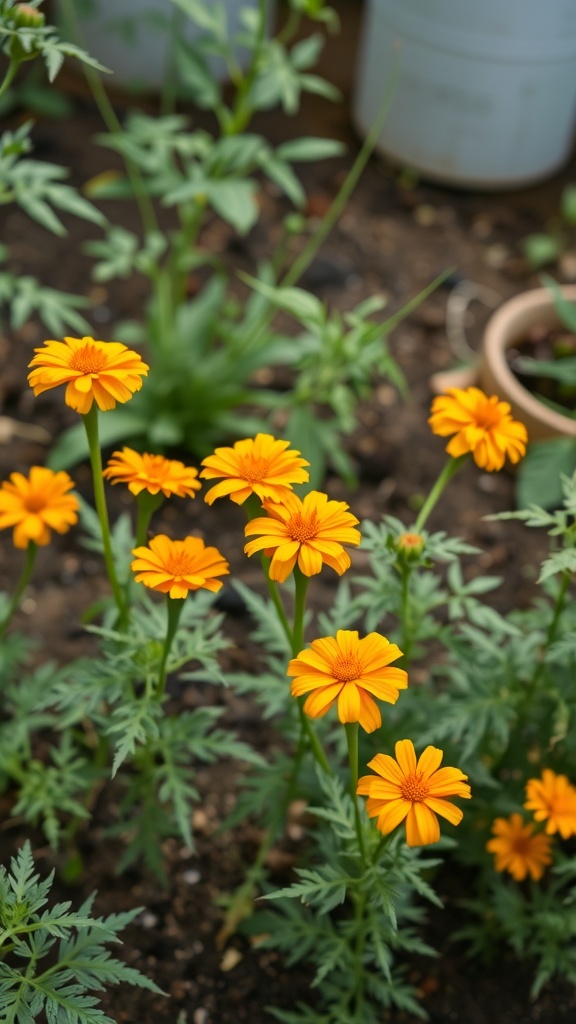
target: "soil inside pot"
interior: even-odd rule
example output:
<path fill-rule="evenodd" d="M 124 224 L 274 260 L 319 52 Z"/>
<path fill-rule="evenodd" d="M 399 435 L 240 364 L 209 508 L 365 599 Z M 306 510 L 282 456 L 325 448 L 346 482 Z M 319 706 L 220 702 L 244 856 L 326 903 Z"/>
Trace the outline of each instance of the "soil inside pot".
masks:
<path fill-rule="evenodd" d="M 521 340 L 515 345 L 506 350 L 506 358 L 509 367 L 523 387 L 536 397 L 563 414 L 576 415 L 576 335 L 569 332 L 564 328 L 550 328 L 536 325 L 525 340 Z"/>

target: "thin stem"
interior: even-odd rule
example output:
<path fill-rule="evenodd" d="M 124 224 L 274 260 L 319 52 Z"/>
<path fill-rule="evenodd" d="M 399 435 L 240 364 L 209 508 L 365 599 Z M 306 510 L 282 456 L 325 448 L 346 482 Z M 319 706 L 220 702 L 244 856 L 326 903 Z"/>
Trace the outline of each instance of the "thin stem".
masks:
<path fill-rule="evenodd" d="M 396 81 L 397 69 L 394 69 L 390 85 L 387 89 L 375 120 L 356 158 L 339 191 L 322 221 L 286 274 L 280 284 L 281 287 L 293 286 L 309 266 L 321 246 L 339 219 L 367 164 L 377 142 L 392 101 Z"/>
<path fill-rule="evenodd" d="M 351 723 L 345 723 L 345 728 L 348 750 L 350 770 L 350 792 L 353 798 L 356 799 L 356 792 L 358 784 L 358 740 L 359 722 L 353 722 Z"/>
<path fill-rule="evenodd" d="M 357 794 L 358 778 L 358 742 L 359 722 L 345 723 L 345 728 L 348 750 L 350 773 L 350 792 L 354 807 L 355 823 L 359 849 L 363 867 L 366 862 L 366 854 Z"/>
<path fill-rule="evenodd" d="M 415 532 L 419 533 L 424 526 L 429 516 L 439 499 L 448 483 L 460 468 L 468 457 L 468 453 L 456 458 L 450 458 L 439 475 L 420 511 L 414 527 Z"/>
<path fill-rule="evenodd" d="M 400 567 L 401 581 L 401 617 L 402 635 L 401 648 L 403 656 L 403 667 L 407 670 L 409 665 L 412 643 L 412 633 L 410 617 L 410 589 L 411 567 L 403 561 Z"/>
<path fill-rule="evenodd" d="M 292 634 L 292 647 L 293 657 L 297 657 L 304 645 L 304 629 L 306 598 L 309 578 L 303 574 L 296 564 L 293 571 L 295 586 L 294 615 L 294 622 Z M 329 775 L 333 774 L 322 745 L 303 709 L 303 703 L 299 702 L 299 706 L 301 726 L 306 735 L 315 759 L 325 773 Z"/>
<path fill-rule="evenodd" d="M 137 516 L 135 542 L 135 547 L 143 546 L 147 544 L 149 523 L 153 513 L 161 507 L 164 501 L 164 496 L 161 491 L 157 495 L 153 495 L 146 491 L 142 491 L 137 497 Z"/>
<path fill-rule="evenodd" d="M 305 734 L 310 745 L 315 760 L 327 775 L 332 776 L 333 772 L 320 741 L 317 736 L 303 708 L 303 703 L 298 702 L 300 716 L 301 728 Z"/>
<path fill-rule="evenodd" d="M 31 578 L 35 563 L 37 552 L 37 545 L 31 540 L 27 547 L 24 567 L 11 599 L 6 616 L 0 625 L 0 641 L 4 637 L 6 630 L 10 623 L 12 618 L 18 607 L 23 593 Z"/>
<path fill-rule="evenodd" d="M 269 571 L 269 567 L 271 559 L 262 554 L 261 560 L 265 576 L 268 592 L 276 611 L 279 620 L 288 642 L 291 649 L 293 648 L 293 634 L 290 628 L 286 614 L 277 587 L 276 582 L 270 578 Z"/>
<path fill-rule="evenodd" d="M 105 494 L 98 426 L 98 408 L 94 402 L 89 412 L 82 416 L 88 443 L 92 472 L 95 504 L 101 528 L 105 565 L 113 594 L 119 613 L 119 625 L 124 629 L 127 619 L 127 609 L 124 596 L 118 582 L 114 561 L 108 513 Z"/>
<path fill-rule="evenodd" d="M 165 692 L 166 682 L 166 664 L 177 629 L 180 617 L 184 603 L 184 599 L 171 599 L 168 594 L 167 599 L 167 630 L 159 668 L 158 683 L 156 695 L 156 699 L 159 703 L 163 698 Z"/>
<path fill-rule="evenodd" d="M 1 85 L 0 86 L 0 99 L 8 89 L 12 82 L 18 70 L 21 61 L 16 61 L 12 58 Z"/>
<path fill-rule="evenodd" d="M 303 574 L 296 564 L 293 571 L 295 586 L 294 613 L 294 620 L 292 638 L 292 649 L 293 657 L 297 657 L 304 645 L 305 611 L 307 590 L 309 581 L 309 578 Z"/>

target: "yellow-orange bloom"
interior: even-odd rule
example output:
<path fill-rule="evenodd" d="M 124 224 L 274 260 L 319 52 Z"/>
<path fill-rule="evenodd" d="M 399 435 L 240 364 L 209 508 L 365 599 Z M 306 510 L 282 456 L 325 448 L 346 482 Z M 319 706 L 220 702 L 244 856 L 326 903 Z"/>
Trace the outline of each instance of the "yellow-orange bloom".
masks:
<path fill-rule="evenodd" d="M 65 337 L 63 341 L 47 340 L 43 347 L 35 349 L 36 354 L 28 366 L 33 368 L 27 379 L 36 395 L 66 383 L 65 401 L 73 409 L 82 414 L 88 414 L 94 400 L 101 411 L 113 409 L 117 402 L 126 403 L 142 385 L 142 377 L 147 375 L 149 367 L 143 361 L 140 355 L 120 343 L 98 341 L 88 337 L 79 338 Z"/>
<path fill-rule="evenodd" d="M 187 467 L 181 461 L 168 459 L 163 456 L 146 453 L 139 453 L 126 446 L 122 450 L 113 453 L 102 475 L 113 484 L 125 483 L 132 494 L 137 495 L 144 490 L 153 495 L 161 493 L 167 498 L 173 496 L 194 498 L 194 492 L 201 488 L 197 470 L 193 467 Z"/>
<path fill-rule="evenodd" d="M 291 692 L 296 698 L 312 690 L 304 705 L 304 712 L 313 718 L 323 717 L 337 700 L 339 720 L 343 723 L 359 722 L 365 732 L 372 732 L 382 724 L 380 709 L 371 695 L 392 704 L 398 699 L 399 690 L 407 687 L 407 672 L 389 665 L 403 654 L 397 645 L 391 643 L 383 636 L 374 631 L 361 640 L 357 631 L 339 630 L 335 638 L 327 637 L 313 641 L 310 648 L 302 651 L 288 664 L 287 675 L 296 677 L 291 684 Z"/>
<path fill-rule="evenodd" d="M 539 822 L 546 821 L 546 833 L 551 834 L 558 832 L 564 840 L 576 833 L 576 789 L 569 781 L 565 775 L 558 775 L 550 769 L 544 769 L 541 779 L 531 779 L 527 781 L 525 809 L 533 812 L 534 819 Z"/>
<path fill-rule="evenodd" d="M 440 831 L 437 815 L 444 817 L 455 826 L 462 820 L 463 812 L 445 798 L 453 796 L 471 798 L 470 788 L 466 781 L 467 777 L 459 769 L 448 767 L 440 768 L 444 751 L 429 745 L 417 761 L 412 741 L 407 739 L 395 743 L 396 760 L 387 754 L 377 754 L 367 766 L 377 772 L 377 776 L 364 776 L 359 779 L 357 793 L 368 797 L 367 810 L 369 817 L 377 817 L 377 827 L 384 835 L 391 832 L 405 819 L 407 844 L 412 847 L 432 844 L 440 839 Z"/>
<path fill-rule="evenodd" d="M 534 881 L 538 881 L 542 876 L 546 867 L 552 860 L 549 837 L 541 833 L 534 834 L 534 825 L 530 823 L 524 824 L 521 814 L 515 813 L 508 818 L 496 818 L 491 827 L 495 837 L 487 842 L 486 849 L 495 855 L 495 869 L 499 872 L 508 871 L 516 881 L 521 882 L 529 875 Z"/>
<path fill-rule="evenodd" d="M 242 505 L 253 492 L 262 501 L 270 499 L 276 502 L 283 501 L 285 494 L 292 490 L 292 485 L 308 482 L 309 473 L 303 467 L 310 465 L 296 450 L 288 450 L 290 442 L 276 439 L 268 434 L 258 433 L 255 438 L 244 439 L 236 442 L 233 447 L 221 447 L 202 461 L 201 477 L 209 480 L 224 478 L 206 493 L 205 500 L 210 505 L 218 498 L 227 495 L 237 504 Z"/>
<path fill-rule="evenodd" d="M 188 593 L 202 588 L 215 593 L 224 585 L 216 577 L 229 574 L 228 564 L 216 547 L 206 547 L 202 539 L 195 537 L 187 537 L 182 540 L 172 540 L 165 535 L 158 535 L 151 539 L 148 546 L 140 546 L 131 553 L 137 557 L 130 565 L 137 581 L 154 590 L 168 594 L 173 599 L 185 599 Z"/>
<path fill-rule="evenodd" d="M 0 529 L 13 527 L 13 543 L 18 548 L 27 548 L 30 541 L 42 547 L 50 542 L 52 529 L 62 534 L 77 522 L 79 505 L 76 497 L 68 493 L 74 487 L 74 483 L 65 471 L 56 472 L 44 467 L 32 466 L 28 478 L 18 472 L 12 473 L 9 480 L 2 483 L 0 490 Z"/>
<path fill-rule="evenodd" d="M 360 521 L 348 511 L 349 506 L 344 502 L 329 500 L 326 494 L 316 491 L 309 492 L 303 500 L 289 490 L 283 498 L 282 504 L 270 501 L 263 502 L 269 517 L 258 517 L 245 526 L 245 535 L 263 534 L 246 544 L 244 550 L 248 556 L 263 549 L 267 556 L 272 557 L 269 569 L 270 578 L 283 583 L 292 571 L 297 562 L 302 574 L 309 576 L 319 573 L 324 562 L 340 575 L 350 567 L 350 558 L 342 544 L 359 544 L 362 535 L 354 526 Z"/>
<path fill-rule="evenodd" d="M 491 471 L 502 469 L 507 455 L 514 464 L 525 455 L 528 438 L 526 428 L 521 422 L 513 420 L 510 411 L 510 405 L 494 396 L 489 397 L 475 386 L 465 389 L 449 388 L 446 394 L 436 397 L 433 402 L 429 424 L 434 433 L 441 436 L 455 435 L 446 447 L 448 454 L 455 458 L 471 452 L 477 465 L 484 470 Z"/>

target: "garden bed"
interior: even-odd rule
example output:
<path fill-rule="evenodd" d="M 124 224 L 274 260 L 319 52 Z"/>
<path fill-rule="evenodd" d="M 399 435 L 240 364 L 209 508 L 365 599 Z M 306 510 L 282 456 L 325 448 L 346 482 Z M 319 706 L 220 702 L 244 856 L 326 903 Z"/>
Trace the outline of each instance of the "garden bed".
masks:
<path fill-rule="evenodd" d="M 409 523 L 444 463 L 444 444 L 429 431 L 430 375 L 455 361 L 446 337 L 446 302 L 451 289 L 463 278 L 493 291 L 502 301 L 533 282 L 520 256 L 520 240 L 556 211 L 561 185 L 576 174 L 574 165 L 552 182 L 519 193 L 485 195 L 446 189 L 411 180 L 373 157 L 339 224 L 300 284 L 344 312 L 371 294 L 385 293 L 393 313 L 444 269 L 454 267 L 450 278 L 391 335 L 391 350 L 407 378 L 409 392 L 406 401 L 384 380 L 360 407 L 358 428 L 347 443 L 360 482 L 353 493 L 334 475 L 324 483 L 329 497 L 347 501 L 360 520 L 378 521 L 385 512 Z M 105 828 L 118 821 L 118 796 L 112 784 L 99 793 L 90 830 L 78 835 L 85 870 L 77 887 L 58 882 L 58 894 L 77 903 L 96 888 L 98 914 L 141 906 L 146 910 L 126 932 L 122 956 L 167 992 L 169 999 L 127 989 L 112 990 L 103 997 L 103 1009 L 120 1022 L 198 1024 L 265 1024 L 267 1005 L 286 1009 L 309 997 L 307 970 L 288 971 L 279 956 L 238 935 L 219 943 L 222 920 L 219 898 L 239 886 L 262 838 L 256 822 L 224 833 L 217 829 L 234 805 L 238 766 L 200 767 L 197 782 L 202 798 L 194 817 L 195 853 L 170 840 L 165 845 L 166 888 L 151 875 L 132 868 L 120 878 L 114 874 L 122 843 L 104 837 Z M 531 968 L 497 949 L 490 965 L 467 959 L 463 943 L 446 946 L 445 937 L 466 921 L 459 901 L 469 895 L 469 878 L 449 871 L 435 879 L 445 910 L 430 909 L 424 937 L 443 954 L 438 962 L 419 958 L 406 969 L 432 1022 L 450 1021 L 554 1024 L 574 1017 L 576 994 L 568 984 L 550 984 L 536 1001 L 530 1001 Z M 491 600 L 499 611 L 526 606 L 535 593 L 539 565 L 547 550 L 545 535 L 517 523 L 486 521 L 485 516 L 514 508 L 514 477 L 506 473 L 483 473 L 470 463 L 434 512 L 429 523 L 482 548 L 482 555 L 465 560 L 468 577 L 485 572 L 503 577 Z M 57 663 L 92 651 L 92 639 L 79 626 L 81 613 L 108 590 L 99 560 L 80 545 L 78 530 L 41 550 L 38 568 L 13 627 L 26 630 Z M 146 293 L 137 279 L 96 286 L 89 281 L 90 261 L 82 253 L 82 242 L 94 232 L 73 220 L 66 239 L 53 238 L 13 208 L 6 218 L 4 236 L 14 269 L 66 291 L 88 295 L 93 304 L 88 314 L 96 337 L 112 341 L 117 321 L 140 316 Z M 75 417 L 53 391 L 35 400 L 25 382 L 27 365 L 44 335 L 35 323 L 0 339 L 1 394 L 5 433 L 0 442 L 0 477 L 44 462 L 52 442 Z M 101 124 L 87 97 L 72 89 L 73 112 L 66 122 L 42 121 L 35 130 L 36 156 L 71 166 L 76 185 L 116 164 L 112 154 L 91 144 Z M 155 527 L 176 537 L 191 531 L 216 544 L 230 562 L 231 576 L 260 587 L 258 569 L 242 553 L 243 510 L 222 501 L 208 509 L 200 497 L 160 513 Z M 348 143 L 349 156 L 304 169 L 309 212 L 323 215 L 359 145 L 350 128 L 347 104 L 334 108 L 314 99 L 288 127 L 295 134 L 332 134 Z M 229 691 L 169 680 L 170 711 L 216 702 L 226 707 L 224 723 L 263 752 L 273 736 L 250 702 Z M 261 222 L 242 243 L 216 218 L 208 226 L 202 241 L 230 264 L 249 271 L 264 254 L 287 203 L 267 185 Z M 243 641 L 249 617 L 227 586 L 222 602 L 233 647 L 226 655 L 227 667 L 258 670 L 257 652 Z M 287 885 L 304 838 L 296 807 L 286 835 L 268 856 L 272 885 Z M 1 797 L 0 860 L 4 864 L 23 838 L 18 820 L 10 817 L 10 794 Z M 9 590 L 20 569 L 22 555 L 5 542 L 0 549 L 0 589 Z M 344 5 L 351 26 L 325 60 L 349 67 L 357 23 Z M 331 606 L 336 576 L 323 573 L 310 589 L 314 612 Z M 472 345 L 477 345 L 489 310 L 475 303 L 462 325 Z M 43 874 L 63 863 L 38 834 L 33 843 L 37 865 Z M 134 205 L 111 201 L 102 207 L 116 223 L 133 228 Z M 256 127 L 277 144 L 286 125 L 264 116 Z M 90 470 L 86 464 L 71 471 L 81 493 L 90 498 Z M 127 507 L 119 488 L 111 489 L 113 515 Z M 409 1013 L 382 1013 L 382 1021 L 413 1022 Z M 426 681 L 426 665 L 414 665 L 414 685 Z M 364 567 L 363 549 L 352 553 L 353 569 Z"/>

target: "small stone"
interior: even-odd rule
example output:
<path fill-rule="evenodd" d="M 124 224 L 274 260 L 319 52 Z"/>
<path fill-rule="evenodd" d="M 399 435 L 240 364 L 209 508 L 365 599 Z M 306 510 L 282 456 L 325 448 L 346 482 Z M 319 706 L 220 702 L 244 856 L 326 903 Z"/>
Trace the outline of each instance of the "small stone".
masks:
<path fill-rule="evenodd" d="M 484 258 L 487 265 L 494 269 L 502 269 L 506 264 L 509 258 L 510 253 L 507 247 L 501 243 L 497 243 L 487 247 L 484 254 Z"/>
<path fill-rule="evenodd" d="M 189 885 L 193 885 L 197 884 L 201 880 L 201 876 L 200 872 L 195 869 L 190 869 L 185 871 L 182 875 L 182 879 Z"/>
<path fill-rule="evenodd" d="M 429 204 L 421 204 L 414 209 L 413 216 L 415 221 L 419 226 L 426 227 L 430 227 L 436 224 L 438 218 L 437 211 L 434 207 Z"/>
<path fill-rule="evenodd" d="M 225 952 L 220 963 L 220 970 L 226 972 L 230 971 L 236 967 L 243 958 L 243 954 L 239 950 L 234 947 L 229 947 Z"/>
<path fill-rule="evenodd" d="M 142 927 L 146 929 L 152 929 L 158 924 L 159 918 L 151 912 L 147 911 L 142 915 L 141 921 Z"/>

